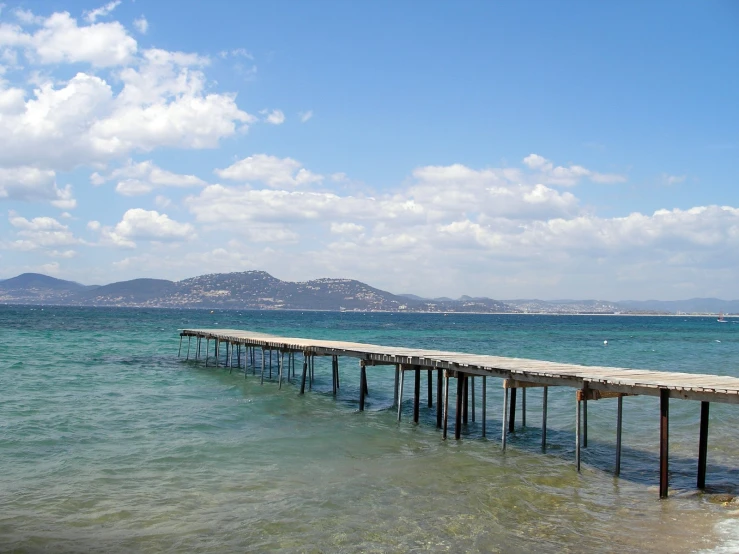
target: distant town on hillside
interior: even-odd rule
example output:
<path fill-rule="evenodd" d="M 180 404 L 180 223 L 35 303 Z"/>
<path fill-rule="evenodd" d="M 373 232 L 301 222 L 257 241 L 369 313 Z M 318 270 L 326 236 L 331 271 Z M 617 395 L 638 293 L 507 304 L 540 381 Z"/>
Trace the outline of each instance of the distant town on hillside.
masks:
<path fill-rule="evenodd" d="M 351 279 L 325 278 L 302 282 L 282 281 L 263 271 L 209 274 L 179 281 L 143 278 L 102 285 L 86 285 L 35 273 L 28 273 L 0 281 L 0 303 L 11 304 L 177 308 L 356 311 L 362 312 L 499 313 L 577 314 L 637 314 L 654 315 L 683 314 L 688 315 L 739 314 L 739 300 L 728 301 L 712 298 L 700 298 L 676 301 L 635 301 L 563 300 L 547 301 L 532 299 L 497 300 L 485 297 L 425 298 L 411 294 L 394 294 Z"/>

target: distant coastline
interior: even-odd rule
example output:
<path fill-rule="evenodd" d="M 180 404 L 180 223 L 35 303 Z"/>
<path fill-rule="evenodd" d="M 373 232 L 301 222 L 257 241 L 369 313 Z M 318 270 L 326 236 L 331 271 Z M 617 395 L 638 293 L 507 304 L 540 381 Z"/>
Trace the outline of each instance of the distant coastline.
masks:
<path fill-rule="evenodd" d="M 233 312 L 237 311 L 254 312 L 306 312 L 344 314 L 371 314 L 375 313 L 397 315 L 436 315 L 441 316 L 456 315 L 536 316 L 579 317 L 591 316 L 604 317 L 664 317 L 675 318 L 679 317 L 694 318 L 717 318 L 720 313 L 675 314 L 671 313 L 585 313 L 569 312 L 565 313 L 543 312 L 485 312 L 463 311 L 456 312 L 422 311 L 361 310 L 343 310 L 296 308 L 253 308 L 221 307 L 215 308 L 198 306 L 110 305 L 51 304 L 11 302 L 0 301 L 0 306 L 26 307 L 35 309 L 42 308 L 69 308 L 116 309 L 141 310 L 148 309 L 156 310 L 200 311 L 222 311 Z M 723 314 L 725 319 L 739 321 L 739 314 Z"/>
<path fill-rule="evenodd" d="M 301 282 L 282 281 L 263 271 L 247 271 L 234 273 L 208 274 L 176 282 L 162 279 L 142 278 L 102 285 L 86 285 L 41 274 L 29 273 L 0 281 L 0 304 L 11 305 L 68 306 L 175 309 L 185 309 L 322 311 L 344 313 L 371 313 L 478 314 L 656 316 L 715 317 L 722 313 L 727 319 L 739 315 L 739 300 L 728 301 L 712 298 L 697 298 L 681 301 L 665 301 L 545 300 L 529 299 L 499 300 L 487 297 L 425 298 L 412 294 L 394 294 L 352 279 L 340 278 L 324 278 Z"/>

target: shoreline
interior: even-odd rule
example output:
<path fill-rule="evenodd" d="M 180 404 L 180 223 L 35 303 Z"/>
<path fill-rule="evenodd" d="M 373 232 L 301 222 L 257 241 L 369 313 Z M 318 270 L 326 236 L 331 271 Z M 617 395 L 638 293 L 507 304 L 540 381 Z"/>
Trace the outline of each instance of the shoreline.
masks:
<path fill-rule="evenodd" d="M 386 314 L 407 314 L 440 315 L 444 316 L 453 315 L 494 315 L 517 316 L 597 316 L 626 317 L 677 317 L 708 318 L 719 317 L 721 313 L 688 313 L 627 313 L 559 312 L 490 312 L 468 311 L 413 311 L 401 310 L 397 311 L 385 310 L 342 310 L 299 308 L 264 308 L 242 307 L 208 307 L 186 306 L 153 306 L 131 305 L 95 305 L 24 303 L 14 303 L 0 302 L 0 306 L 11 306 L 41 308 L 50 307 L 91 308 L 97 309 L 104 308 L 131 309 L 182 310 L 202 310 L 267 312 L 305 312 L 351 314 L 381 313 Z M 725 319 L 739 320 L 739 314 L 722 314 Z"/>

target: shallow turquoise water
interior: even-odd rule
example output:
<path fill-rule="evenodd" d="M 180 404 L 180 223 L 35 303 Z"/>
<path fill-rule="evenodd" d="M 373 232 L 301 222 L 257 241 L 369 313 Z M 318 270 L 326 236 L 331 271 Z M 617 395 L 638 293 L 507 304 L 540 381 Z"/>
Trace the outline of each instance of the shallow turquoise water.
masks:
<path fill-rule="evenodd" d="M 548 453 L 540 452 L 540 392 L 528 392 L 527 428 L 518 428 L 505 455 L 500 448 L 501 391 L 494 380 L 489 388 L 488 439 L 480 438 L 480 419 L 465 428 L 463 441 L 443 441 L 434 426 L 435 410 L 422 409 L 422 425 L 413 426 L 407 413 L 400 424 L 391 409 L 393 376 L 389 368 L 370 368 L 368 412 L 358 413 L 358 361 L 341 359 L 342 384 L 338 398 L 332 397 L 328 361 L 317 360 L 315 391 L 300 398 L 295 386 L 259 385 L 258 378 L 177 359 L 178 327 L 245 328 L 278 334 L 425 347 L 592 364 L 739 375 L 739 323 L 718 324 L 711 318 L 517 316 L 195 311 L 0 306 L 0 550 L 55 552 L 312 551 L 682 551 L 733 547 L 735 510 L 718 502 L 722 493 L 739 493 L 739 406 L 712 405 L 709 441 L 708 495 L 694 492 L 699 403 L 671 401 L 671 499 L 657 500 L 659 408 L 657 398 L 625 398 L 623 476 L 614 479 L 615 400 L 589 404 L 589 447 L 583 451 L 584 470 L 579 475 L 574 468 L 574 391 L 549 389 Z"/>

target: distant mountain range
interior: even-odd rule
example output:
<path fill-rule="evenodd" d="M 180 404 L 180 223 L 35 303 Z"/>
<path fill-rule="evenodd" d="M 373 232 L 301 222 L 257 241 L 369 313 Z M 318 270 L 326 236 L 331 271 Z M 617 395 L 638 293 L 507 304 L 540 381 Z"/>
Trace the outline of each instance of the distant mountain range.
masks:
<path fill-rule="evenodd" d="M 165 307 L 247 309 L 277 309 L 349 311 L 468 312 L 507 312 L 516 310 L 503 303 L 488 299 L 481 301 L 436 301 L 414 300 L 383 291 L 356 280 L 324 278 L 305 282 L 290 282 L 280 280 L 263 271 L 203 275 L 176 282 L 157 279 L 137 279 L 100 286 L 88 286 L 43 275 L 28 273 L 0 282 L 0 303 L 25 304 L 52 304 L 94 306 Z"/>
<path fill-rule="evenodd" d="M 176 282 L 162 279 L 137 279 L 102 285 L 88 286 L 40 274 L 26 273 L 0 282 L 0 303 L 95 306 L 245 309 L 278 309 L 348 311 L 517 313 L 595 313 L 599 314 L 620 313 L 739 313 L 739 301 L 725 301 L 713 298 L 678 301 L 633 301 L 613 302 L 594 300 L 567 300 L 547 301 L 523 299 L 502 301 L 484 297 L 463 296 L 455 300 L 445 297 L 430 299 L 411 294 L 396 295 L 351 279 L 324 278 L 305 282 L 282 281 L 263 271 L 242 272 L 204 275 Z"/>

